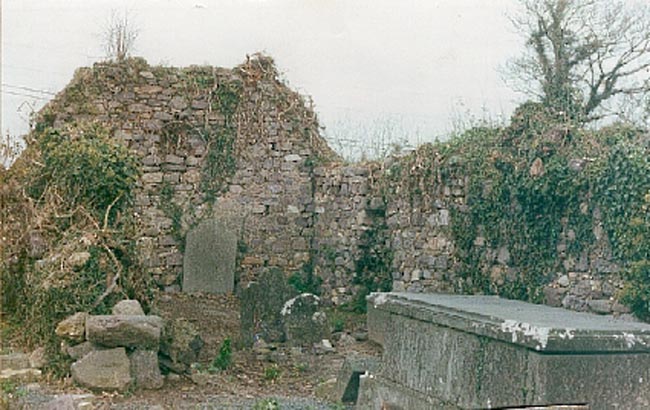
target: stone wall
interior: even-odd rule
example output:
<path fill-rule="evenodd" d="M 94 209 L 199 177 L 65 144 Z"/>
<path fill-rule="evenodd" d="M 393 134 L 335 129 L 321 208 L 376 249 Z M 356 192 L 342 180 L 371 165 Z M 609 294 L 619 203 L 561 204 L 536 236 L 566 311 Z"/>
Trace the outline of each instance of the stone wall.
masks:
<path fill-rule="evenodd" d="M 139 59 L 122 64 L 101 63 L 78 71 L 70 85 L 43 111 L 42 116 L 53 116 L 53 126 L 59 128 L 85 120 L 98 121 L 111 130 L 117 140 L 127 145 L 141 158 L 141 172 L 134 208 L 142 228 L 138 243 L 143 262 L 160 286 L 172 290 L 179 287 L 182 270 L 184 238 L 188 230 L 200 220 L 213 216 L 222 217 L 239 236 L 241 274 L 246 281 L 264 266 L 277 266 L 287 271 L 299 270 L 309 260 L 314 218 L 313 163 L 337 157 L 318 135 L 318 124 L 314 113 L 301 96 L 290 90 L 280 81 L 271 60 L 266 57 L 256 57 L 231 70 L 208 67 L 193 67 L 182 69 L 149 66 Z M 206 189 L 206 173 L 213 140 L 210 135 L 230 130 L 234 132 L 233 173 L 224 173 L 224 180 L 212 199 Z M 237 84 L 238 106 L 230 113 L 221 112 L 220 88 L 224 85 Z"/>
<path fill-rule="evenodd" d="M 440 183 L 432 190 L 433 195 L 425 196 L 418 194 L 419 190 L 411 188 L 400 182 L 389 186 L 390 194 L 387 209 L 387 224 L 391 237 L 391 247 L 394 251 L 393 267 L 393 290 L 398 291 L 421 292 L 454 292 L 455 275 L 452 268 L 454 255 L 454 242 L 451 231 L 451 208 L 462 206 L 465 200 L 464 181 L 461 177 L 448 184 Z"/>
<path fill-rule="evenodd" d="M 315 257 L 315 273 L 323 279 L 323 286 L 325 293 L 335 303 L 347 303 L 354 292 L 350 285 L 356 272 L 356 262 L 360 256 L 359 241 L 363 232 L 374 226 L 376 222 L 371 210 L 384 207 L 383 201 L 376 194 L 373 182 L 380 170 L 377 163 L 351 165 L 333 164 L 329 166 L 322 166 L 314 169 L 315 199 L 313 208 L 316 234 L 313 244 L 313 250 Z"/>
<path fill-rule="evenodd" d="M 425 151 L 426 158 L 433 159 L 433 165 L 430 169 L 423 166 L 418 159 L 420 152 L 408 158 L 391 159 L 385 164 L 386 178 L 383 189 L 387 198 L 387 223 L 391 237 L 391 247 L 393 251 L 393 291 L 455 293 L 463 290 L 461 266 L 458 262 L 453 232 L 454 218 L 463 218 L 467 213 L 467 177 L 456 171 L 453 164 L 438 162 L 439 153 Z M 580 206 L 583 211 L 592 213 L 593 243 L 583 243 L 579 256 L 569 250 L 576 241 L 576 228 L 570 225 L 568 217 L 561 220 L 562 230 L 557 245 L 556 273 L 543 288 L 543 302 L 548 305 L 601 314 L 627 314 L 630 310 L 617 301 L 618 294 L 624 287 L 623 277 L 619 274 L 620 268 L 614 260 L 600 211 L 596 205 L 585 202 Z M 478 268 L 493 281 L 495 287 L 500 287 L 520 274 L 514 263 L 516 249 L 492 246 L 479 234 L 471 245 L 481 250 L 482 257 Z M 391 177 L 391 172 L 398 173 L 400 177 Z"/>
<path fill-rule="evenodd" d="M 374 244 L 391 250 L 393 289 L 417 292 L 453 292 L 459 290 L 452 230 L 453 212 L 463 212 L 466 206 L 466 177 L 450 172 L 443 177 L 437 162 L 433 173 L 422 172 L 421 165 L 411 159 L 390 158 L 383 163 L 342 164 L 320 136 L 316 115 L 304 99 L 281 82 L 270 58 L 258 56 L 235 68 L 192 67 L 185 69 L 150 66 L 140 59 L 121 64 L 103 63 L 78 71 L 70 85 L 40 114 L 58 128 L 79 121 L 98 121 L 111 130 L 115 138 L 130 147 L 141 159 L 141 173 L 134 206 L 141 228 L 138 244 L 143 263 L 162 289 L 177 290 L 181 285 L 184 239 L 187 232 L 201 220 L 216 216 L 238 235 L 238 280 L 244 283 L 254 279 L 264 267 L 279 266 L 287 275 L 307 269 L 323 279 L 323 297 L 336 304 L 348 302 L 355 291 L 354 283 L 364 233 L 381 227 L 387 236 L 387 243 Z M 573 238 L 568 225 L 557 248 L 562 259 L 556 279 L 544 290 L 549 304 L 602 313 L 626 311 L 613 300 L 622 282 L 614 273 L 618 268 L 612 263 L 602 225 L 597 222 L 593 232 L 598 241 L 577 259 L 561 252 Z M 497 277 L 517 274 L 510 266 L 510 249 L 489 249 L 483 268 Z M 488 246 L 478 237 L 474 246 Z M 215 147 L 222 154 L 214 159 Z M 436 159 L 437 152 L 425 154 Z"/>

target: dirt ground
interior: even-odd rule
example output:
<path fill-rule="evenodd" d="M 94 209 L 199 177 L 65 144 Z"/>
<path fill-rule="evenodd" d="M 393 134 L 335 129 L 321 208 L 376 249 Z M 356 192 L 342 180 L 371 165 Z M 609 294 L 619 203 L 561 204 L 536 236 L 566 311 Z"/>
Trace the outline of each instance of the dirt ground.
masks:
<path fill-rule="evenodd" d="M 269 398 L 277 398 L 281 409 L 322 408 L 345 408 L 334 403 L 330 394 L 346 355 L 357 353 L 379 356 L 379 347 L 368 341 L 357 341 L 351 334 L 360 335 L 366 330 L 364 316 L 331 312 L 345 331 L 332 334 L 333 352 L 322 354 L 310 348 L 294 349 L 281 345 L 271 345 L 263 352 L 253 349 L 243 349 L 239 347 L 239 305 L 237 297 L 200 294 L 168 293 L 158 295 L 151 311 L 166 319 L 184 318 L 194 324 L 199 331 L 205 343 L 199 357 L 199 361 L 192 375 L 168 375 L 163 389 L 134 391 L 127 394 L 96 394 L 91 409 L 164 409 L 187 408 L 252 408 L 254 404 Z M 31 385 L 12 408 L 39 408 L 35 403 L 42 401 L 44 396 L 90 393 L 73 386 L 70 380 L 59 383 Z M 233 340 L 233 363 L 227 370 L 215 373 L 205 371 L 217 354 L 225 337 Z"/>

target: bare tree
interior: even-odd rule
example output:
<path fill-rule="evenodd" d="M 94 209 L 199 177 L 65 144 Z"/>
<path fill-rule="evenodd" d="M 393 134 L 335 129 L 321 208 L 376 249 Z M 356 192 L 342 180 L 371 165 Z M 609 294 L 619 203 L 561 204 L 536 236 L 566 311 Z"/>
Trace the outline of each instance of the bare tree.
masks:
<path fill-rule="evenodd" d="M 129 13 L 125 11 L 123 14 L 113 10 L 103 34 L 104 38 L 104 47 L 107 57 L 119 61 L 123 61 L 132 52 L 136 40 L 139 34 L 139 30 L 134 26 L 129 17 Z"/>
<path fill-rule="evenodd" d="M 9 130 L 4 134 L 0 135 L 0 172 L 4 168 L 8 168 L 16 159 L 19 155 L 22 150 L 22 146 L 18 138 L 10 136 Z"/>
<path fill-rule="evenodd" d="M 627 97 L 647 94 L 650 90 L 650 10 L 646 3 L 633 6 L 631 2 L 625 3 L 619 0 L 520 0 L 524 10 L 512 19 L 514 25 L 525 36 L 527 49 L 525 56 L 511 62 L 509 71 L 518 80 L 518 90 L 535 96 L 555 113 L 584 122 L 593 121 L 614 113 L 609 105 L 615 97 Z"/>

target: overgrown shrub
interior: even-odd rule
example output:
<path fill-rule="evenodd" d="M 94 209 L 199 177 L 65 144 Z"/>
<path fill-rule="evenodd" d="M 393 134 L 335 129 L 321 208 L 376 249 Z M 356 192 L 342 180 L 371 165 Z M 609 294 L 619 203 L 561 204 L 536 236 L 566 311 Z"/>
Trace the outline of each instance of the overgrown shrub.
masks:
<path fill-rule="evenodd" d="M 125 297 L 139 299 L 146 308 L 151 295 L 148 279 L 137 259 L 135 245 L 138 229 L 131 210 L 133 191 L 138 174 L 137 159 L 123 146 L 112 141 L 108 130 L 97 124 L 71 124 L 62 131 L 44 127 L 27 148 L 26 152 L 4 177 L 10 190 L 1 194 L 13 194 L 13 201 L 2 203 L 2 213 L 11 223 L 1 227 L 7 246 L 2 249 L 2 301 L 6 319 L 22 324 L 20 337 L 26 346 L 45 345 L 49 358 L 49 371 L 66 372 L 66 359 L 62 357 L 54 329 L 59 321 L 78 310 L 96 314 L 107 313 L 116 301 Z M 30 238 L 32 234 L 48 245 L 40 254 L 34 253 Z M 88 255 L 81 264 L 74 265 L 69 258 L 81 254 Z M 11 227 L 20 226 L 20 231 Z"/>
<path fill-rule="evenodd" d="M 392 252 L 386 242 L 386 225 L 380 225 L 378 227 L 364 231 L 359 241 L 360 257 L 355 262 L 355 271 L 352 283 L 357 285 L 358 289 L 349 307 L 355 312 L 364 314 L 367 310 L 366 298 L 370 293 L 379 291 L 386 292 L 392 290 L 392 278 L 391 274 Z"/>
<path fill-rule="evenodd" d="M 290 285 L 300 293 L 311 293 L 315 295 L 321 295 L 321 287 L 323 280 L 314 273 L 314 264 L 313 259 L 311 259 L 302 266 L 301 270 L 295 272 L 290 275 L 287 280 L 288 284 Z"/>
<path fill-rule="evenodd" d="M 218 355 L 214 359 L 211 364 L 209 368 L 210 372 L 223 371 L 229 368 L 232 363 L 232 355 L 231 338 L 225 338 L 221 345 Z"/>
<path fill-rule="evenodd" d="M 128 152 L 127 148 L 109 139 L 108 131 L 97 124 L 83 124 L 64 132 L 54 129 L 46 129 L 38 139 L 38 148 L 41 154 L 42 168 L 34 174 L 34 180 L 28 185 L 30 196 L 36 200 L 40 200 L 47 189 L 67 202 L 69 207 L 83 206 L 100 221 L 107 217 L 109 222 L 114 222 L 116 213 L 128 205 L 132 199 L 132 190 L 138 175 L 137 159 Z"/>

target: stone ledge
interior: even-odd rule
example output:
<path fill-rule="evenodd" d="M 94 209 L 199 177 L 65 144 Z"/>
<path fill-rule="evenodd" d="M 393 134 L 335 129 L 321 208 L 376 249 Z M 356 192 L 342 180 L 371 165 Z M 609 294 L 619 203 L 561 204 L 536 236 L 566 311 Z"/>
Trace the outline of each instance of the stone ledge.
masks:
<path fill-rule="evenodd" d="M 477 296 L 401 293 L 379 293 L 369 296 L 368 303 L 374 307 L 381 305 L 381 310 L 448 327 L 458 330 L 492 338 L 547 353 L 578 353 L 582 354 L 605 353 L 650 353 L 650 325 L 638 322 L 629 322 L 601 316 L 500 298 L 495 296 Z"/>

